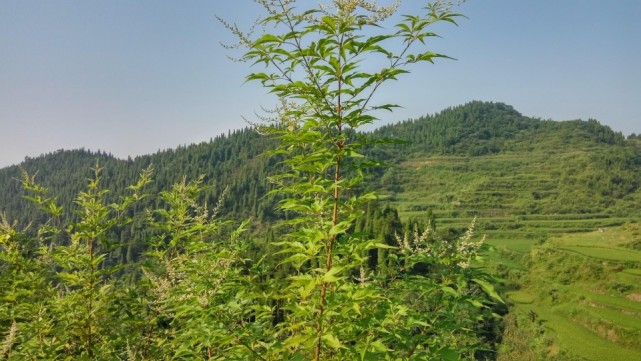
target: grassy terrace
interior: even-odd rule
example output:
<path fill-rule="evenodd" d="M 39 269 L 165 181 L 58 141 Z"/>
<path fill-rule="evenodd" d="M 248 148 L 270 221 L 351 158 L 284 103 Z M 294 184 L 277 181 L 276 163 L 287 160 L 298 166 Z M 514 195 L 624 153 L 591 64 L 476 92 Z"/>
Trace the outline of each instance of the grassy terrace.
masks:
<path fill-rule="evenodd" d="M 570 352 L 572 356 L 580 357 L 587 360 L 599 360 L 636 361 L 641 359 L 641 350 L 630 346 L 615 344 L 607 338 L 608 330 L 602 327 L 603 332 L 595 331 L 566 316 L 564 310 L 559 307 L 549 307 L 532 303 L 517 303 L 518 312 L 529 313 L 530 311 L 537 314 L 537 321 L 543 323 L 555 337 L 558 342 L 560 347 Z M 510 296 L 510 300 L 514 298 L 519 299 L 519 295 Z M 554 358 L 552 353 L 550 358 Z"/>
<path fill-rule="evenodd" d="M 566 169 L 564 159 L 586 157 L 587 151 L 579 151 L 556 158 L 547 154 L 536 153 L 526 156 L 515 154 L 474 157 L 436 157 L 410 160 L 393 169 L 388 176 L 393 180 L 386 189 L 391 204 L 397 208 L 402 219 L 421 218 L 429 212 L 435 215 L 437 231 L 463 231 L 476 216 L 476 233 L 486 235 L 486 242 L 497 249 L 487 255 L 491 266 L 500 269 L 508 290 L 507 297 L 511 311 L 525 320 L 535 316 L 537 325 L 542 325 L 553 341 L 546 346 L 549 358 L 555 358 L 560 349 L 567 359 L 604 360 L 641 360 L 641 250 L 630 247 L 632 242 L 641 240 L 640 212 L 629 212 L 639 208 L 639 196 L 617 199 L 601 197 L 599 193 L 590 194 L 585 184 L 578 183 L 589 163 L 585 161 Z"/>
<path fill-rule="evenodd" d="M 524 287 L 517 291 L 508 292 L 507 297 L 513 304 L 512 311 L 525 317 L 534 315 L 554 336 L 560 347 L 573 355 L 589 360 L 641 360 L 641 282 L 641 252 L 626 247 L 639 236 L 640 224 L 631 224 L 623 227 L 614 227 L 586 233 L 564 234 L 551 238 L 541 249 L 536 249 L 527 276 L 521 280 Z M 527 245 L 516 242 L 520 247 L 507 247 L 516 250 L 523 251 Z"/>
<path fill-rule="evenodd" d="M 582 150 L 558 157 L 540 152 L 526 155 L 505 154 L 476 157 L 464 157 L 448 156 L 412 159 L 389 171 L 390 180 L 386 190 L 391 204 L 397 208 L 403 219 L 424 217 L 428 209 L 436 216 L 437 228 L 444 229 L 450 228 L 459 229 L 466 228 L 475 216 L 478 233 L 487 234 L 489 242 L 525 238 L 542 239 L 566 233 L 589 232 L 604 228 L 623 225 L 630 218 L 618 215 L 620 208 L 629 208 L 635 206 L 628 200 L 607 200 L 581 192 L 572 196 L 573 189 L 582 185 L 576 185 L 580 170 L 573 168 L 567 169 L 563 164 L 564 157 L 586 157 L 587 152 Z"/>

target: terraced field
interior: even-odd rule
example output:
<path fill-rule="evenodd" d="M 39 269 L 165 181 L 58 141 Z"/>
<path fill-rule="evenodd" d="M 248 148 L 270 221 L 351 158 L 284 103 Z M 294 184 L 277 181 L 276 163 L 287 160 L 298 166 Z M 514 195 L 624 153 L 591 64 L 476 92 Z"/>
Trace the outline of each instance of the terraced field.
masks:
<path fill-rule="evenodd" d="M 487 234 L 489 243 L 523 251 L 522 243 L 533 243 L 552 236 L 569 233 L 588 232 L 604 228 L 623 225 L 630 218 L 618 209 L 629 208 L 633 200 L 623 199 L 614 201 L 582 192 L 574 196 L 570 202 L 568 196 L 577 180 L 567 174 L 579 171 L 564 168 L 562 160 L 552 154 L 538 154 L 527 157 L 523 155 L 502 154 L 482 157 L 436 157 L 410 160 L 388 171 L 387 177 L 394 181 L 387 189 L 392 205 L 398 208 L 402 218 L 422 218 L 428 210 L 436 216 L 438 228 L 458 230 L 466 228 L 475 217 L 478 233 Z M 404 184 L 395 188 L 394 184 Z"/>
<path fill-rule="evenodd" d="M 641 240 L 641 210 L 631 217 L 629 209 L 641 209 L 640 193 L 631 197 L 606 201 L 597 194 L 572 193 L 580 169 L 564 169 L 562 161 L 549 154 L 538 154 L 528 157 L 507 154 L 478 157 L 437 157 L 407 161 L 385 175 L 404 186 L 394 188 L 392 183 L 388 188 L 389 199 L 404 219 L 419 218 L 434 214 L 437 231 L 457 235 L 476 218 L 476 232 L 486 236 L 486 241 L 496 249 L 488 255 L 490 267 L 503 277 L 510 310 L 520 321 L 520 327 L 543 327 L 545 336 L 535 333 L 533 337 L 549 337 L 543 350 L 541 344 L 531 346 L 546 358 L 565 360 L 641 360 L 641 251 L 632 245 Z"/>
<path fill-rule="evenodd" d="M 509 292 L 508 297 L 514 304 L 513 311 L 542 322 L 556 338 L 561 347 L 575 356 L 588 360 L 641 360 L 641 251 L 630 248 L 630 244 L 641 236 L 641 225 L 631 224 L 622 227 L 607 228 L 587 233 L 565 234 L 551 238 L 545 245 L 533 249 L 532 262 L 525 277 L 521 281 L 525 287 L 520 290 Z"/>
<path fill-rule="evenodd" d="M 568 312 L 575 312 L 571 310 L 565 310 L 561 307 L 555 307 L 551 308 L 528 304 L 517 304 L 518 312 L 528 313 L 533 311 L 537 316 L 536 322 L 540 322 L 548 328 L 557 341 L 560 348 L 567 351 L 572 356 L 565 356 L 569 359 L 577 359 L 592 360 L 633 361 L 641 359 L 641 349 L 632 346 L 616 344 L 610 339 L 618 337 L 612 329 L 600 324 L 596 328 L 589 325 L 582 325 L 578 319 L 566 316 Z M 638 331 L 639 324 L 632 326 Z M 554 359 L 556 355 L 550 354 L 549 358 Z M 638 321 L 631 320 L 627 323 L 633 323 Z M 594 315 L 589 315 L 593 319 Z"/>

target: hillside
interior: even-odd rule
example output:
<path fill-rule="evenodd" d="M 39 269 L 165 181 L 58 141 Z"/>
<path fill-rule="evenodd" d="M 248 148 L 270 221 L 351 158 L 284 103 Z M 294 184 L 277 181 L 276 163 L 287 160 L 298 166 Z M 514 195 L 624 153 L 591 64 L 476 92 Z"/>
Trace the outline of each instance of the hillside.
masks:
<path fill-rule="evenodd" d="M 601 227 L 621 224 L 627 217 L 638 213 L 641 182 L 641 147 L 636 139 L 628 139 L 593 120 L 556 121 L 535 119 L 523 116 L 510 106 L 500 103 L 472 102 L 461 106 L 447 109 L 437 114 L 382 127 L 371 133 L 373 137 L 398 139 L 403 143 L 368 149 L 368 155 L 385 161 L 389 167 L 374 169 L 369 182 L 371 188 L 379 189 L 399 211 L 402 218 L 424 217 L 427 211 L 434 214 L 442 228 L 463 229 L 473 217 L 477 217 L 477 224 L 495 243 L 505 239 L 515 248 L 514 239 L 540 239 L 552 233 L 588 231 Z M 23 198 L 19 183 L 21 168 L 32 174 L 37 174 L 36 179 L 55 193 L 59 201 L 71 213 L 74 197 L 83 187 L 96 161 L 104 168 L 104 183 L 114 200 L 149 164 L 154 166 L 154 180 L 149 192 L 154 195 L 183 178 L 195 179 L 202 175 L 211 189 L 206 195 L 208 203 L 215 204 L 223 190 L 227 189 L 222 215 L 226 219 L 242 219 L 250 217 L 266 222 L 279 217 L 273 213 L 274 200 L 264 197 L 270 186 L 265 177 L 276 172 L 279 161 L 262 155 L 274 143 L 249 128 L 213 138 L 208 142 L 160 151 L 154 154 L 123 160 L 102 152 L 95 153 L 84 150 L 59 151 L 26 160 L 20 165 L 0 169 L 0 211 L 23 225 L 40 220 L 39 212 Z M 159 200 L 152 196 L 141 207 L 155 205 Z"/>
<path fill-rule="evenodd" d="M 28 158 L 19 165 L 0 169 L 0 209 L 5 212 L 10 219 L 17 219 L 22 223 L 33 220 L 34 215 L 28 202 L 22 199 L 20 187 L 21 169 L 36 175 L 36 180 L 56 194 L 62 205 L 72 208 L 75 195 L 85 186 L 85 180 L 90 176 L 92 167 L 98 163 L 103 169 L 103 185 L 110 190 L 112 198 L 119 196 L 127 185 L 134 183 L 141 171 L 151 165 L 154 169 L 153 182 L 150 187 L 150 194 L 156 194 L 184 178 L 192 180 L 204 175 L 204 182 L 211 187 L 207 200 L 214 204 L 224 189 L 228 188 L 229 201 L 224 208 L 235 216 L 266 216 L 271 210 L 257 207 L 268 186 L 265 181 L 265 172 L 274 167 L 277 161 L 261 155 L 269 147 L 272 142 L 248 128 L 214 138 L 208 142 L 159 151 L 156 153 L 125 160 L 119 159 L 103 152 L 93 152 L 85 150 L 60 150 L 34 158 Z M 152 198 L 148 201 L 154 204 L 157 200 Z"/>
<path fill-rule="evenodd" d="M 394 207 L 403 221 L 434 219 L 437 231 L 446 236 L 458 236 L 475 218 L 477 233 L 486 235 L 486 242 L 496 247 L 488 256 L 491 269 L 502 277 L 511 312 L 507 319 L 503 360 L 550 357 L 596 359 L 611 349 L 631 361 L 641 353 L 641 345 L 635 342 L 641 334 L 641 300 L 641 258 L 639 222 L 641 218 L 641 143 L 637 137 L 627 138 L 594 120 L 551 121 L 526 117 L 508 105 L 499 103 L 471 102 L 439 113 L 382 127 L 368 134 L 373 137 L 397 139 L 394 144 L 366 149 L 366 155 L 385 161 L 388 167 L 373 168 L 368 175 L 368 187 L 378 190 L 384 197 L 382 201 Z M 60 151 L 25 160 L 21 165 L 0 169 L 0 211 L 23 226 L 41 221 L 40 212 L 23 199 L 19 181 L 22 167 L 56 195 L 69 214 L 73 214 L 75 196 L 82 188 L 97 160 L 104 169 L 104 183 L 114 200 L 149 164 L 154 166 L 154 178 L 149 197 L 132 212 L 143 214 L 144 207 L 160 205 L 159 192 L 183 178 L 196 179 L 202 175 L 210 188 L 205 196 L 207 203 L 215 204 L 227 187 L 220 217 L 237 222 L 252 217 L 254 227 L 260 229 L 282 216 L 274 212 L 275 200 L 265 196 L 270 187 L 266 177 L 278 171 L 279 160 L 261 155 L 274 144 L 249 128 L 214 138 L 208 142 L 161 151 L 154 154 L 123 160 L 102 152 L 96 153 L 84 150 Z M 135 261 L 143 250 L 144 229 L 137 233 L 119 235 L 129 243 L 122 251 L 122 261 Z M 589 347 L 572 340 L 576 333 Z"/>
<path fill-rule="evenodd" d="M 435 115 L 382 128 L 375 133 L 381 137 L 398 136 L 414 141 L 410 144 L 396 147 L 387 160 L 393 165 L 380 176 L 380 187 L 403 219 L 434 217 L 438 231 L 454 235 L 461 234 L 475 217 L 477 232 L 486 235 L 486 242 L 497 248 L 488 254 L 489 267 L 503 279 L 510 310 L 506 323 L 501 360 L 547 359 L 566 360 L 637 360 L 641 355 L 641 297 L 641 256 L 639 222 L 641 218 L 641 163 L 639 141 L 632 136 L 628 139 L 593 120 L 560 122 L 544 121 L 523 117 L 509 106 L 475 103 L 447 110 Z"/>
<path fill-rule="evenodd" d="M 538 235 L 537 228 L 545 228 L 545 220 L 563 219 L 567 221 L 558 231 L 580 231 L 619 223 L 619 218 L 631 215 L 638 209 L 641 180 L 641 148 L 636 140 L 628 139 L 593 120 L 556 122 L 525 117 L 504 104 L 474 102 L 461 107 L 449 109 L 435 115 L 384 127 L 374 132 L 375 136 L 401 138 L 409 143 L 394 146 L 387 158 L 392 165 L 380 176 L 380 186 L 404 217 L 419 217 L 427 210 L 433 212 L 443 225 L 462 225 L 476 216 L 484 231 L 499 236 Z"/>

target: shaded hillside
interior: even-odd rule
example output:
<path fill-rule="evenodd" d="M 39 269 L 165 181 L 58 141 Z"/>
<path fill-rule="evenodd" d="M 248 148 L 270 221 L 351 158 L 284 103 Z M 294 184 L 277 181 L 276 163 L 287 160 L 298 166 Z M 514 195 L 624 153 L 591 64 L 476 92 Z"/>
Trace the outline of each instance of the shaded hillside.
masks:
<path fill-rule="evenodd" d="M 28 157 L 18 166 L 12 166 L 0 169 L 0 212 L 4 212 L 9 220 L 18 220 L 20 224 L 25 225 L 29 223 L 40 223 L 46 218 L 37 208 L 23 198 L 25 193 L 21 185 L 21 169 L 25 170 L 44 186 L 53 190 L 59 204 L 63 204 L 68 208 L 72 205 L 77 193 L 81 190 L 90 174 L 90 169 L 95 166 L 96 162 L 110 169 L 124 162 L 108 154 L 101 152 L 94 152 L 81 149 L 79 150 L 59 150 L 33 158 Z M 107 182 L 117 182 L 117 179 L 108 179 Z"/>
<path fill-rule="evenodd" d="M 34 158 L 28 158 L 18 166 L 7 167 L 0 170 L 0 211 L 5 212 L 8 218 L 25 224 L 39 220 L 39 212 L 28 202 L 22 198 L 24 193 L 20 187 L 21 169 L 25 170 L 30 174 L 36 174 L 36 181 L 48 188 L 58 197 L 58 201 L 69 210 L 74 209 L 73 202 L 77 193 L 84 188 L 86 181 L 97 161 L 103 169 L 103 186 L 110 190 L 109 196 L 114 200 L 125 192 L 127 186 L 134 183 L 141 171 L 151 165 L 154 169 L 153 182 L 147 189 L 151 196 L 140 207 L 155 205 L 159 202 L 158 194 L 183 178 L 194 180 L 203 175 L 205 183 L 212 187 L 206 196 L 208 203 L 214 204 L 227 187 L 226 200 L 223 211 L 225 218 L 256 216 L 264 220 L 272 216 L 273 205 L 263 197 L 269 186 L 265 180 L 267 172 L 275 167 L 277 161 L 260 155 L 270 147 L 270 141 L 248 128 L 225 135 L 219 136 L 207 142 L 160 151 L 154 154 L 122 160 L 101 152 L 92 152 L 84 150 L 61 150 Z"/>

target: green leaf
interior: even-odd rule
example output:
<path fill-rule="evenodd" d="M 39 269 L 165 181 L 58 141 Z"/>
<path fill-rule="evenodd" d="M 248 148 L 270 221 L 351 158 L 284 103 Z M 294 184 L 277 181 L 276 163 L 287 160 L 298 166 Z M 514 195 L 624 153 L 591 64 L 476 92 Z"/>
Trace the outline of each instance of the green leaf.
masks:
<path fill-rule="evenodd" d="M 470 299 L 467 301 L 475 307 L 478 308 L 483 308 L 484 306 L 479 300 L 473 299 Z"/>
<path fill-rule="evenodd" d="M 277 42 L 278 43 L 282 41 L 277 37 L 272 34 L 266 34 L 262 36 L 262 37 L 255 41 L 253 45 L 254 47 L 260 45 L 264 44 L 269 43 Z"/>
<path fill-rule="evenodd" d="M 389 249 L 397 249 L 398 247 L 388 245 L 383 243 L 377 242 L 378 243 L 374 243 L 370 246 L 367 248 L 372 248 Z"/>
<path fill-rule="evenodd" d="M 358 303 L 353 303 L 352 306 L 353 309 L 357 314 L 362 316 L 362 313 L 360 308 L 360 304 Z"/>
<path fill-rule="evenodd" d="M 329 235 L 332 236 L 344 233 L 345 232 L 350 228 L 351 224 L 352 223 L 348 221 L 344 221 L 332 226 L 332 227 L 329 232 Z"/>
<path fill-rule="evenodd" d="M 440 357 L 439 359 L 446 361 L 457 361 L 461 360 L 461 358 L 459 354 L 456 350 L 449 348 L 440 349 L 438 353 Z"/>
<path fill-rule="evenodd" d="M 380 339 L 375 341 L 370 344 L 371 349 L 375 352 L 387 352 L 391 350 L 380 340 Z"/>
<path fill-rule="evenodd" d="M 350 150 L 347 151 L 346 154 L 348 157 L 357 158 L 364 158 L 365 156 L 350 149 Z"/>
<path fill-rule="evenodd" d="M 491 284 L 484 280 L 475 278 L 476 279 L 472 279 L 472 281 L 479 285 L 485 293 L 495 300 L 503 304 L 504 302 L 502 299 L 495 290 L 494 288 Z"/>
<path fill-rule="evenodd" d="M 459 297 L 460 295 L 458 292 L 451 287 L 447 286 L 442 286 L 441 289 L 442 291 L 451 295 L 455 297 Z"/>
<path fill-rule="evenodd" d="M 337 337 L 330 333 L 329 333 L 327 334 L 326 334 L 321 337 L 325 342 L 327 345 L 335 349 L 344 348 L 343 344 L 341 343 Z"/>
<path fill-rule="evenodd" d="M 326 283 L 330 283 L 335 282 L 340 278 L 336 276 L 341 270 L 341 269 L 337 267 L 333 267 L 323 275 L 322 281 Z"/>

